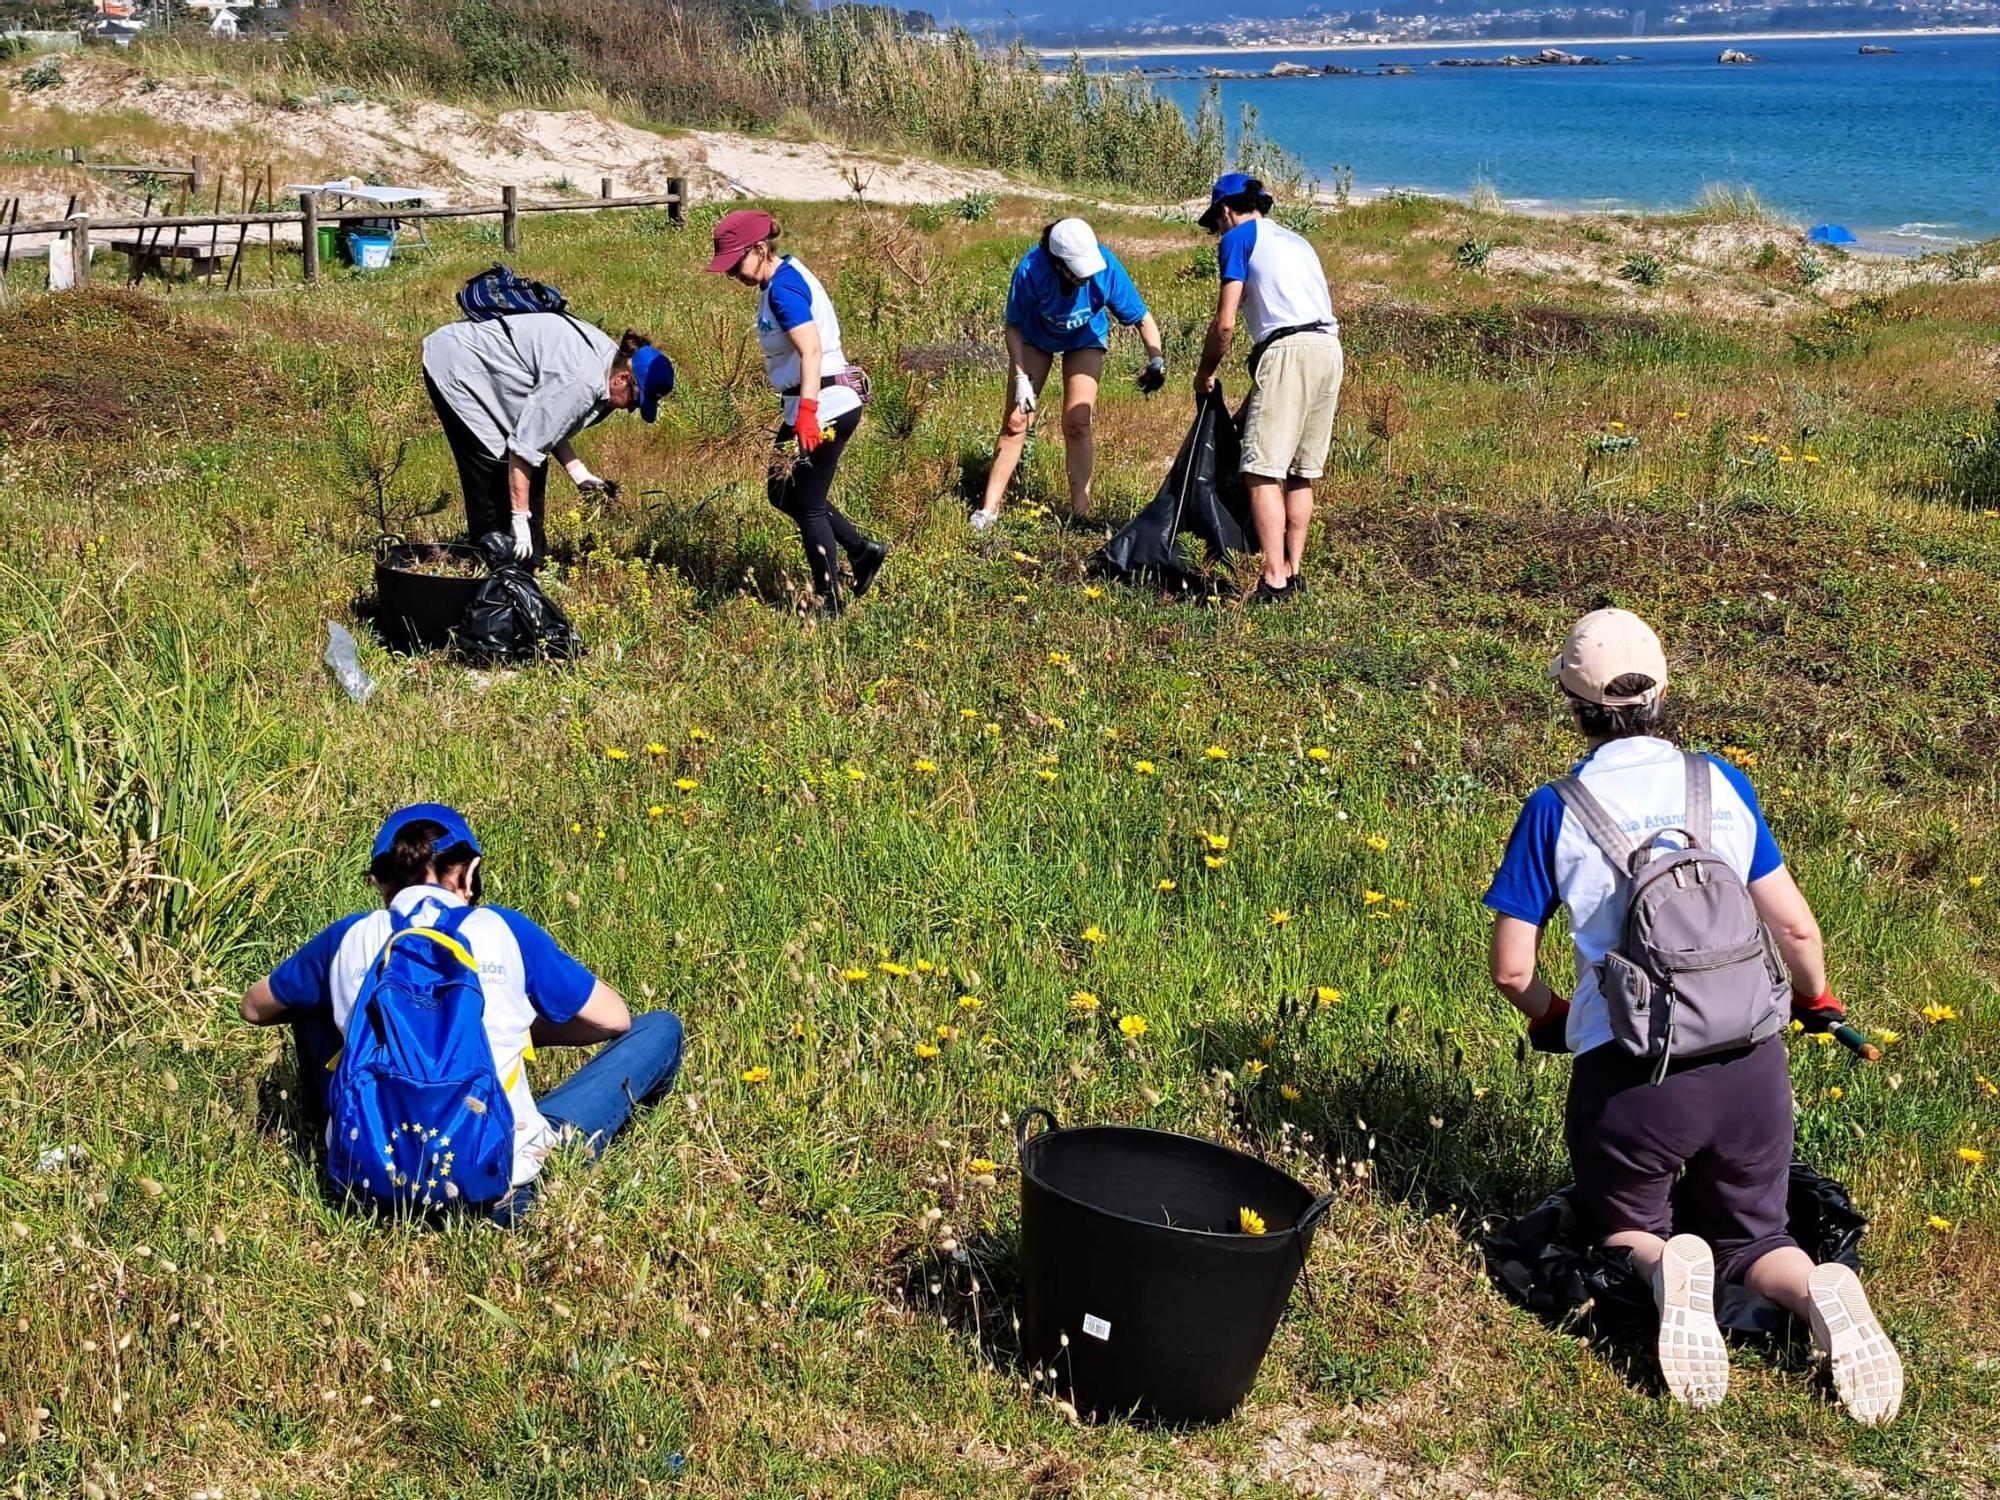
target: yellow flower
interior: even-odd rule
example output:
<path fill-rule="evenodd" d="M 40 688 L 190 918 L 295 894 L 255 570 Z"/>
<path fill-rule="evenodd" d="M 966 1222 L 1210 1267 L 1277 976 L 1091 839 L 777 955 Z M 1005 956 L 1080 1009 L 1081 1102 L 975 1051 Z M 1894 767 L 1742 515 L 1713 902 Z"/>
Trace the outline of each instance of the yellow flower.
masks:
<path fill-rule="evenodd" d="M 710 737 L 707 731 L 699 726 L 689 726 L 688 736 L 691 741 L 698 744 L 708 741 Z"/>
<path fill-rule="evenodd" d="M 1813 465 L 1820 465 L 1823 461 L 1821 456 L 1810 452 L 1802 454 L 1802 458 L 1805 463 Z"/>
<path fill-rule="evenodd" d="M 1260 1059 L 1253 1058 L 1246 1061 L 1243 1065 L 1243 1071 L 1253 1079 L 1260 1077 L 1267 1070 L 1267 1065 Z"/>
<path fill-rule="evenodd" d="M 1878 1029 L 1871 1033 L 1872 1039 L 1883 1047 L 1891 1046 L 1901 1039 L 1900 1033 L 1887 1029 Z"/>
<path fill-rule="evenodd" d="M 1203 831 L 1200 835 L 1212 851 L 1219 853 L 1227 851 L 1230 845 L 1230 840 L 1226 835 Z"/>
<path fill-rule="evenodd" d="M 618 747 L 608 747 L 605 752 L 605 757 L 613 762 L 629 759 L 628 752 Z"/>
<path fill-rule="evenodd" d="M 866 773 L 858 768 L 850 765 L 845 768 L 845 774 L 850 782 L 859 783 L 866 780 Z"/>
<path fill-rule="evenodd" d="M 1331 759 L 1331 752 L 1327 747 L 1315 745 L 1309 748 L 1306 752 L 1308 758 L 1314 761 L 1323 762 Z"/>
<path fill-rule="evenodd" d="M 1169 878 L 1163 878 L 1156 884 L 1156 891 L 1163 893 L 1172 893 L 1178 889 L 1177 882 Z"/>
<path fill-rule="evenodd" d="M 646 754 L 655 758 L 664 756 L 667 752 L 667 748 L 664 744 L 657 742 L 648 742 L 644 748 Z"/>
<path fill-rule="evenodd" d="M 1204 752 L 1206 758 L 1212 761 L 1224 761 L 1229 758 L 1230 752 L 1226 747 L 1219 745 L 1209 745 Z"/>
<path fill-rule="evenodd" d="M 700 784 L 697 779 L 687 777 L 677 778 L 674 784 L 677 790 L 684 792 L 690 792 L 698 788 Z"/>
<path fill-rule="evenodd" d="M 1030 596 L 1025 593 L 1019 593 L 1011 596 L 1011 602 L 1017 604 L 1027 604 Z"/>
<path fill-rule="evenodd" d="M 1833 1046 L 1834 1038 L 1831 1032 L 1823 1031 L 1812 1033 L 1810 1038 L 1814 1044 L 1822 1048 L 1827 1048 Z"/>
<path fill-rule="evenodd" d="M 1377 853 L 1385 852 L 1389 846 L 1389 841 L 1386 836 L 1378 835 L 1371 835 L 1366 838 L 1365 842 L 1368 848 Z"/>
<path fill-rule="evenodd" d="M 1107 935 L 1098 925 L 1094 923 L 1086 927 L 1081 936 L 1084 941 L 1095 944 L 1103 944 L 1107 939 Z"/>
<path fill-rule="evenodd" d="M 1156 774 L 1156 766 L 1148 760 L 1138 760 L 1133 763 L 1132 770 L 1136 775 L 1149 776 Z"/>
<path fill-rule="evenodd" d="M 1953 1007 L 1932 1002 L 1925 1005 L 1920 1013 L 1926 1021 L 1934 1025 L 1951 1022 L 1957 1020 L 1957 1014 Z"/>
<path fill-rule="evenodd" d="M 1065 719 L 1060 716 L 1051 715 L 1046 718 L 1046 724 L 1049 729 L 1057 733 L 1063 732 L 1067 728 Z"/>
<path fill-rule="evenodd" d="M 1061 666 L 1069 664 L 1070 658 L 1065 652 L 1053 651 L 1048 654 L 1048 660 L 1051 665 Z"/>
<path fill-rule="evenodd" d="M 1772 442 L 1768 435 L 1752 433 L 1744 439 L 1749 444 L 1755 446 L 1767 446 Z"/>
<path fill-rule="evenodd" d="M 1344 999 L 1343 993 L 1340 989 L 1330 986 L 1317 986 L 1316 991 L 1316 1002 L 1322 1006 L 1338 1004 Z"/>
<path fill-rule="evenodd" d="M 1383 893 L 1370 889 L 1365 889 L 1362 895 L 1363 905 L 1377 905 L 1386 899 Z"/>
<path fill-rule="evenodd" d="M 1839 1085 L 1834 1085 L 1829 1087 L 1828 1092 L 1828 1097 L 1830 1101 L 1837 1102 L 1844 1096 L 1844 1089 Z"/>
<path fill-rule="evenodd" d="M 1285 925 L 1292 919 L 1292 915 L 1288 910 L 1280 909 L 1273 909 L 1268 916 L 1268 924 L 1273 928 Z"/>
<path fill-rule="evenodd" d="M 1133 1014 L 1128 1014 L 1121 1017 L 1118 1024 L 1120 1032 L 1127 1038 L 1136 1040 L 1148 1031 L 1148 1023 L 1143 1017 Z"/>
<path fill-rule="evenodd" d="M 1606 424 L 1609 430 L 1613 432 L 1622 432 L 1626 430 L 1626 424 L 1619 420 L 1611 420 Z"/>
<path fill-rule="evenodd" d="M 914 966 L 917 972 L 927 974 L 935 971 L 936 965 L 931 961 L 923 958 L 919 958 L 914 961 Z"/>
<path fill-rule="evenodd" d="M 1689 419 L 1691 412 L 1684 410 L 1678 410 L 1672 413 L 1672 419 L 1676 421 L 1684 421 Z"/>
<path fill-rule="evenodd" d="M 940 1050 L 937 1046 L 927 1043 L 917 1043 L 914 1049 L 916 1057 L 923 1060 L 933 1059 L 940 1055 Z"/>
<path fill-rule="evenodd" d="M 755 1085 L 767 1082 L 771 1074 L 767 1067 L 759 1065 L 740 1072 L 740 1082 Z"/>
<path fill-rule="evenodd" d="M 570 825 L 570 832 L 573 834 L 581 834 L 583 830 L 581 823 L 573 821 Z"/>
<path fill-rule="evenodd" d="M 1082 590 L 1083 595 L 1086 599 L 1095 600 L 1104 597 L 1102 588 L 1095 586 L 1085 586 Z"/>
<path fill-rule="evenodd" d="M 983 725 L 983 733 L 988 737 L 998 737 L 1002 731 L 1002 726 L 996 722 L 988 722 Z"/>
<path fill-rule="evenodd" d="M 1267 1031 L 1258 1038 L 1258 1047 L 1265 1052 L 1271 1052 L 1276 1046 L 1276 1035 Z"/>
<path fill-rule="evenodd" d="M 848 983 L 857 983 L 867 980 L 870 976 L 868 969 L 851 967 L 841 970 L 841 978 Z"/>
<path fill-rule="evenodd" d="M 1072 1008 L 1081 1013 L 1088 1013 L 1096 1011 L 1100 1004 L 1099 998 L 1089 991 L 1077 990 L 1072 995 L 1070 1002 Z"/>
<path fill-rule="evenodd" d="M 977 997 L 969 995 L 963 995 L 958 998 L 957 1004 L 960 1008 L 970 1011 L 977 1011 L 983 1007 L 983 1001 Z"/>
<path fill-rule="evenodd" d="M 1963 1163 L 1974 1166 L 1982 1164 L 1985 1160 L 1985 1153 L 1981 1149 L 1973 1147 L 1958 1147 L 1957 1156 Z"/>
<path fill-rule="evenodd" d="M 1950 1231 L 1953 1226 L 1952 1221 L 1937 1214 L 1927 1216 L 1926 1223 L 1927 1227 L 1937 1232 L 1942 1233 Z"/>
<path fill-rule="evenodd" d="M 1302 1097 L 1301 1092 L 1291 1084 L 1284 1084 L 1280 1086 L 1281 1097 L 1288 1102 L 1296 1102 Z"/>
<path fill-rule="evenodd" d="M 998 1171 L 998 1163 L 990 1159 L 981 1157 L 976 1157 L 969 1160 L 967 1164 L 968 1171 L 978 1175 L 989 1175 Z"/>
<path fill-rule="evenodd" d="M 962 708 L 959 712 L 962 719 L 967 721 L 971 721 L 978 718 L 978 714 L 976 710 L 969 708 Z"/>
<path fill-rule="evenodd" d="M 1044 783 L 1052 783 L 1059 779 L 1056 771 L 1043 767 L 1036 772 L 1037 779 Z"/>
<path fill-rule="evenodd" d="M 1227 857 L 1210 854 L 1203 857 L 1206 868 L 1213 870 L 1217 870 L 1227 865 Z"/>
<path fill-rule="evenodd" d="M 911 768 L 914 772 L 924 775 L 931 775 L 936 774 L 938 768 L 935 762 L 921 758 L 912 761 Z"/>
<path fill-rule="evenodd" d="M 1981 874 L 1967 876 L 1966 883 L 1969 888 L 1976 890 L 1983 886 L 1986 877 Z"/>
<path fill-rule="evenodd" d="M 1266 1231 L 1265 1221 L 1259 1214 L 1247 1207 L 1240 1207 L 1239 1212 L 1239 1224 L 1242 1232 L 1249 1235 L 1263 1235 Z"/>
<path fill-rule="evenodd" d="M 1983 1075 L 1977 1075 L 1976 1080 L 1976 1086 L 1983 1095 L 1990 1098 L 2000 1097 L 2000 1085 L 1996 1085 L 1992 1080 Z"/>
<path fill-rule="evenodd" d="M 1011 555 L 1012 560 L 1019 564 L 1032 565 L 1038 565 L 1039 560 L 1019 550 L 1014 550 Z"/>
<path fill-rule="evenodd" d="M 896 978 L 907 977 L 912 973 L 911 969 L 899 963 L 883 959 L 877 966 L 882 973 Z"/>
<path fill-rule="evenodd" d="M 948 1042 L 957 1041 L 959 1034 L 957 1028 L 945 1024 L 941 1024 L 936 1027 L 936 1034 L 941 1042 Z"/>
<path fill-rule="evenodd" d="M 1407 900 L 1400 898 L 1394 898 L 1388 903 L 1392 912 L 1400 912 L 1406 910 L 1409 904 Z"/>
<path fill-rule="evenodd" d="M 648 805 L 647 812 L 648 817 L 656 819 L 662 817 L 665 810 L 663 806 L 658 804 Z"/>

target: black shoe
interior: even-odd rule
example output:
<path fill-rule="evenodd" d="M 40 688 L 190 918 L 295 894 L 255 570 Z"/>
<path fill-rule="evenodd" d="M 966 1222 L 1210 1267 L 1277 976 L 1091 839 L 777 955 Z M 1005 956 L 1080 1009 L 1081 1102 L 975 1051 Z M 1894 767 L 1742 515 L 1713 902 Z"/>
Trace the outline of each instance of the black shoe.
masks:
<path fill-rule="evenodd" d="M 866 594 L 879 573 L 885 561 L 889 550 L 887 544 L 879 541 L 869 541 L 849 557 L 853 578 L 851 592 L 856 599 Z"/>
<path fill-rule="evenodd" d="M 1285 586 L 1275 588 L 1269 584 L 1267 580 L 1260 578 L 1256 588 L 1250 596 L 1247 602 L 1253 605 L 1264 605 L 1282 602 L 1294 597 L 1294 586 L 1290 580 Z"/>

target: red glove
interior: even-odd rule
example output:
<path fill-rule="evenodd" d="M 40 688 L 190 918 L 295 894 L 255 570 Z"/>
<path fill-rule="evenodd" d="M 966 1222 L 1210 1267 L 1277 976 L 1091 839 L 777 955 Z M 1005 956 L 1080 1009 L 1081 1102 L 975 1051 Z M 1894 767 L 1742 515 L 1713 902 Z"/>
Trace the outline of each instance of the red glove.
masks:
<path fill-rule="evenodd" d="M 1792 1017 L 1808 1032 L 1827 1032 L 1845 1021 L 1847 1013 L 1843 1004 L 1836 999 L 1830 989 L 1811 1000 L 1793 993 L 1791 1004 Z"/>
<path fill-rule="evenodd" d="M 1541 1017 L 1530 1022 L 1527 1033 L 1531 1046 L 1538 1051 L 1553 1053 L 1565 1053 L 1569 1050 L 1566 1038 L 1566 1023 L 1571 1007 L 1567 998 L 1551 990 L 1551 1003 Z"/>
<path fill-rule="evenodd" d="M 811 454 L 822 442 L 822 434 L 818 419 L 818 404 L 816 398 L 799 400 L 794 426 L 799 448 L 802 453 Z"/>

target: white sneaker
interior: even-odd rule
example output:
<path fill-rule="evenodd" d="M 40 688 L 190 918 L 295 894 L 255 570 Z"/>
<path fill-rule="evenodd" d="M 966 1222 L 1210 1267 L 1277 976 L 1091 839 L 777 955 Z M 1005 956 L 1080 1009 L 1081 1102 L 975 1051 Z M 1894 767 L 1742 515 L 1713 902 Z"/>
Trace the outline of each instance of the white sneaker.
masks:
<path fill-rule="evenodd" d="M 1815 1342 L 1829 1359 L 1834 1388 L 1850 1416 L 1863 1426 L 1886 1425 L 1898 1415 L 1903 1391 L 1903 1372 L 1900 1357 L 1872 1310 L 1858 1276 L 1846 1265 L 1831 1263 L 1816 1266 L 1809 1278 L 1810 1323 Z"/>
<path fill-rule="evenodd" d="M 981 509 L 976 509 L 971 512 L 969 520 L 971 528 L 976 532 L 983 532 L 991 528 L 997 523 L 998 517 L 997 513 Z"/>
<path fill-rule="evenodd" d="M 1714 1315 L 1715 1270 L 1711 1248 L 1696 1235 L 1678 1235 L 1669 1240 L 1654 1273 L 1654 1293 L 1659 1315 L 1656 1351 L 1661 1373 L 1670 1393 L 1679 1402 L 1695 1410 L 1705 1410 L 1719 1403 L 1728 1392 L 1729 1357 Z"/>

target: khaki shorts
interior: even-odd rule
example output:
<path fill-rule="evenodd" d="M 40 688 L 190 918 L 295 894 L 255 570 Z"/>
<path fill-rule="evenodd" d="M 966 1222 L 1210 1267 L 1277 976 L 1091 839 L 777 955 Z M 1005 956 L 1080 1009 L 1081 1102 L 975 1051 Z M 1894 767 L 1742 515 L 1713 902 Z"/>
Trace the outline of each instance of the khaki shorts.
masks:
<path fill-rule="evenodd" d="M 1343 350 L 1337 334 L 1304 332 L 1271 343 L 1260 359 L 1247 406 L 1240 468 L 1242 473 L 1266 478 L 1321 478 L 1329 450 L 1344 370 Z"/>

